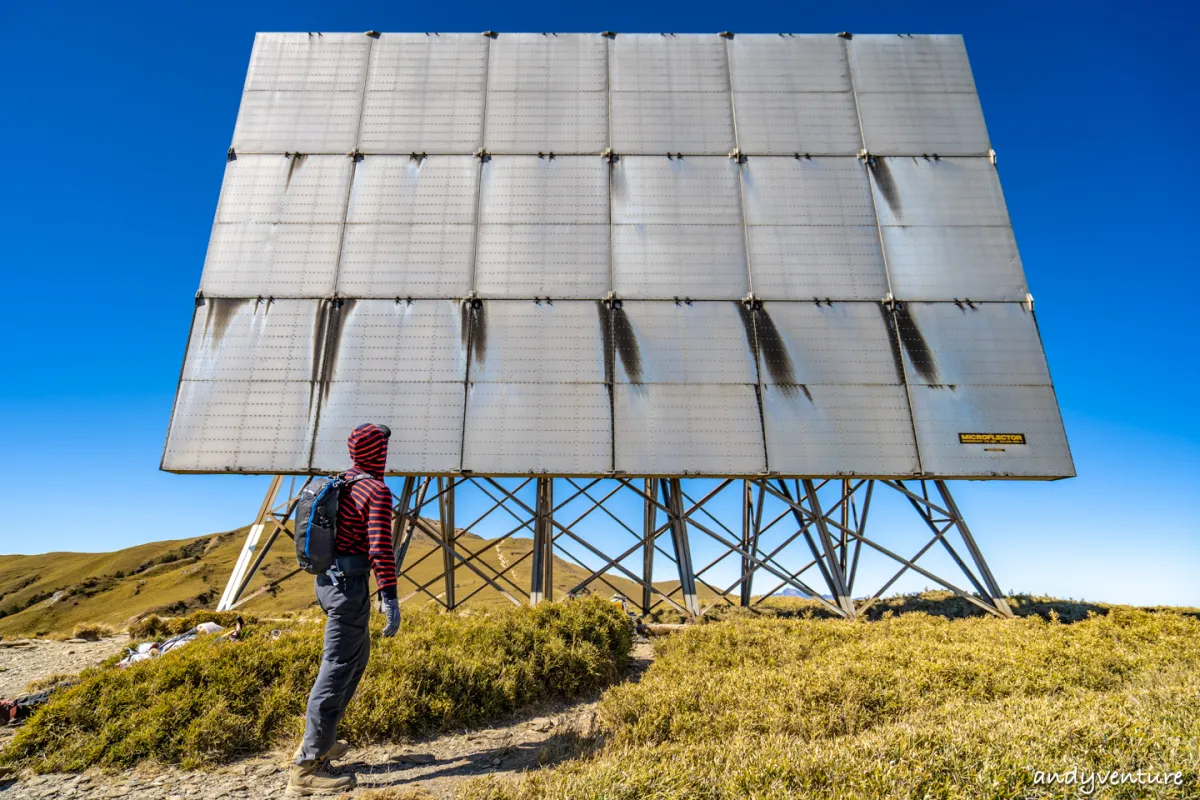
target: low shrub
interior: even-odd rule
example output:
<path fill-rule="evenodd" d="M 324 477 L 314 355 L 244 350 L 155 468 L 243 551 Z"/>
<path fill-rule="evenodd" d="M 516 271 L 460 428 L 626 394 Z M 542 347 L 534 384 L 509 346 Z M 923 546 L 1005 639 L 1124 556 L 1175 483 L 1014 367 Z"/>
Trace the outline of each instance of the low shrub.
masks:
<path fill-rule="evenodd" d="M 467 800 L 690 798 L 938 798 L 942 800 L 1063 797 L 1074 791 L 1034 783 L 1036 772 L 1182 771 L 1182 786 L 1121 785 L 1095 797 L 1195 797 L 1200 769 L 1200 621 L 1190 614 L 1111 607 L 1071 625 L 1036 615 L 1014 620 L 970 618 L 952 620 L 915 613 L 860 624 L 828 620 L 739 618 L 696 627 L 658 643 L 658 658 L 639 683 L 610 688 L 600 703 L 603 736 L 592 756 L 514 781 L 482 780 L 466 787 Z"/>
<path fill-rule="evenodd" d="M 100 623 L 83 623 L 75 626 L 73 633 L 73 638 L 84 639 L 90 641 L 98 641 L 105 638 L 109 638 L 116 635 L 116 631 L 112 626 Z"/>
<path fill-rule="evenodd" d="M 214 622 L 228 628 L 233 626 L 240 615 L 245 622 L 254 622 L 254 618 L 232 612 L 198 611 L 193 613 L 177 617 L 163 617 L 151 614 L 131 624 L 129 628 L 129 635 L 132 640 L 162 640 L 188 631 L 203 622 Z"/>
<path fill-rule="evenodd" d="M 267 625 L 248 624 L 241 642 L 204 637 L 181 649 L 121 670 L 107 666 L 83 672 L 79 685 L 56 696 L 21 729 L 0 756 L 0 764 L 27 766 L 37 771 L 78 771 L 93 766 L 124 768 L 148 759 L 189 768 L 215 764 L 243 754 L 266 750 L 301 734 L 306 697 L 319 665 L 323 631 L 319 622 L 300 622 L 271 639 Z M 381 619 L 374 617 L 369 667 L 341 728 L 341 734 L 356 744 L 479 724 L 541 699 L 574 697 L 597 690 L 620 676 L 631 646 L 631 626 L 613 606 L 600 600 L 583 600 L 569 603 L 498 609 L 465 617 L 427 611 L 406 614 L 399 635 L 386 640 L 379 635 Z"/>

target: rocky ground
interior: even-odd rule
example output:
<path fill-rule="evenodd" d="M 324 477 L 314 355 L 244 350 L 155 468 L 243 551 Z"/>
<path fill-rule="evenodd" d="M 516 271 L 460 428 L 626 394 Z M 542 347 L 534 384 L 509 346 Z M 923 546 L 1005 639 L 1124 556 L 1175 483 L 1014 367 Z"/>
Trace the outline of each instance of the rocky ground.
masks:
<path fill-rule="evenodd" d="M 0 698 L 10 698 L 24 694 L 29 683 L 55 674 L 69 673 L 74 674 L 121 651 L 128 639 L 124 636 L 92 642 L 79 640 L 61 641 L 37 639 L 0 640 Z"/>
<path fill-rule="evenodd" d="M 395 788 L 418 797 L 449 798 L 458 784 L 472 777 L 513 775 L 570 757 L 579 738 L 592 733 L 596 720 L 595 697 L 584 703 L 546 705 L 491 727 L 465 731 L 402 745 L 378 746 L 352 750 L 344 765 L 358 774 L 359 790 Z M 149 800 L 185 800 L 219 798 L 282 798 L 290 752 L 280 751 L 261 757 L 250 758 L 210 771 L 190 771 L 145 767 L 125 773 L 106 774 L 95 770 L 82 774 L 27 775 L 0 783 L 0 798 L 18 800 L 29 798 L 145 798 Z M 637 680 L 653 659 L 652 644 L 635 644 L 628 680 Z M 65 671 L 61 664 L 54 665 L 52 672 Z"/>

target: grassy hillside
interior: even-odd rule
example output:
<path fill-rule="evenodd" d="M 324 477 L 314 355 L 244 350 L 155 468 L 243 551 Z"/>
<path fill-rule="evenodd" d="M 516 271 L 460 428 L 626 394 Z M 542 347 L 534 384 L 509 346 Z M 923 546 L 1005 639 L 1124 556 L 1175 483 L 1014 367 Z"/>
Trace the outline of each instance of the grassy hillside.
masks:
<path fill-rule="evenodd" d="M 301 732 L 308 691 L 320 664 L 323 628 L 315 621 L 299 620 L 282 624 L 282 636 L 271 637 L 272 623 L 250 623 L 240 642 L 207 637 L 160 658 L 119 669 L 109 664 L 84 671 L 79 684 L 58 694 L 31 718 L 0 755 L 0 765 L 30 766 L 38 771 L 78 771 L 92 766 L 129 767 L 147 760 L 188 767 L 214 764 L 297 740 Z M 614 605 L 596 597 L 573 602 L 502 608 L 466 615 L 418 611 L 407 614 L 395 638 L 380 637 L 381 618 L 374 619 L 369 666 L 339 732 L 354 743 L 365 743 L 481 724 L 543 699 L 571 699 L 609 684 L 620 676 L 631 647 L 632 627 Z"/>
<path fill-rule="evenodd" d="M 1109 607 L 1071 624 L 1034 615 L 1010 621 L 991 618 L 950 619 L 917 612 L 858 624 L 838 620 L 766 618 L 735 614 L 725 621 L 693 627 L 658 644 L 658 658 L 640 682 L 612 687 L 601 700 L 602 735 L 583 747 L 578 760 L 513 781 L 495 779 L 476 782 L 465 791 L 465 800 L 592 800 L 788 798 L 838 800 L 909 797 L 972 800 L 1090 796 L 1123 798 L 1200 797 L 1200 621 L 1193 613 Z M 1065 774 L 1181 773 L 1166 785 L 1072 786 L 1038 784 L 1037 772 Z"/>
<path fill-rule="evenodd" d="M 151 543 L 111 553 L 53 553 L 29 556 L 0 556 L 0 636 L 25 636 L 70 633 L 78 623 L 104 623 L 122 629 L 135 619 L 150 613 L 173 615 L 215 607 L 247 535 L 244 529 L 192 539 Z M 311 578 L 302 573 L 282 583 L 276 591 L 256 597 L 242 607 L 246 613 L 268 617 L 315 608 Z M 433 582 L 427 589 L 436 596 L 444 596 L 441 553 L 430 538 L 417 534 L 406 559 L 406 572 L 419 583 Z M 472 534 L 461 533 L 459 544 L 470 551 L 487 550 L 479 559 L 497 570 L 512 564 L 530 551 L 532 540 L 514 538 L 497 545 Z M 296 569 L 291 539 L 280 537 L 248 593 Z M 511 603 L 467 567 L 456 568 L 456 596 L 460 601 L 482 586 L 471 602 L 486 605 Z M 555 597 L 562 597 L 587 576 L 585 569 L 556 556 L 554 568 Z M 528 592 L 532 559 L 528 557 L 506 575 L 517 585 Z M 608 577 L 609 582 L 631 598 L 640 598 L 641 588 L 627 579 Z M 410 608 L 434 602 L 419 591 L 406 602 Z M 595 592 L 607 597 L 613 590 L 598 581 L 591 586 Z M 403 598 L 416 588 L 402 579 L 399 592 Z M 678 582 L 659 584 L 664 591 L 674 589 Z M 701 592 L 701 602 L 707 602 L 711 593 Z"/>

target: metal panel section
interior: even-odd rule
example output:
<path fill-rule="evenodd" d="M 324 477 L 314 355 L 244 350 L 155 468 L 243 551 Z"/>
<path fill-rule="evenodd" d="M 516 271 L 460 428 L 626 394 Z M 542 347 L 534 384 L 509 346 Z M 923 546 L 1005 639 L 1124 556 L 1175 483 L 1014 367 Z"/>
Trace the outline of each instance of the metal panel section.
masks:
<path fill-rule="evenodd" d="M 962 37 L 958 35 L 856 35 L 849 43 L 850 63 L 857 92 L 964 92 L 975 93 L 976 89 Z"/>
<path fill-rule="evenodd" d="M 739 384 L 757 382 L 757 369 L 749 342 L 748 321 L 740 304 L 733 302 L 696 302 L 691 304 L 648 301 L 628 301 L 614 312 L 614 342 L 616 351 L 614 379 L 617 383 Z"/>
<path fill-rule="evenodd" d="M 729 93 L 669 91 L 657 92 L 615 92 L 611 93 L 611 140 L 614 151 L 621 154 L 646 155 L 650 154 L 679 153 L 702 155 L 727 155 L 734 147 L 733 117 Z"/>
<path fill-rule="evenodd" d="M 315 415 L 312 383 L 298 381 L 239 380 L 235 381 L 185 380 L 180 383 L 162 465 L 167 471 L 200 472 L 307 473 Z"/>
<path fill-rule="evenodd" d="M 635 156 L 621 158 L 614 166 L 612 173 L 613 224 L 741 225 L 741 215 L 737 163 L 725 157 L 694 157 L 678 159 L 661 156 Z"/>
<path fill-rule="evenodd" d="M 613 92 L 722 92 L 728 94 L 730 88 L 727 59 L 723 40 L 715 34 L 686 35 L 664 34 L 620 34 L 612 42 L 610 53 L 610 85 Z"/>
<path fill-rule="evenodd" d="M 854 96 L 847 92 L 816 92 L 794 93 L 770 92 L 736 92 L 734 96 L 738 145 L 741 152 L 753 155 L 761 154 L 776 155 L 815 154 L 856 155 L 862 150 L 862 140 Z"/>
<path fill-rule="evenodd" d="M 605 92 L 607 88 L 607 45 L 605 37 L 595 34 L 506 34 L 500 35 L 492 42 L 488 70 L 488 89 L 490 94 L 511 91 L 564 92 Z"/>
<path fill-rule="evenodd" d="M 357 164 L 346 219 L 348 223 L 474 223 L 479 164 L 478 160 L 470 156 L 434 156 L 424 158 L 405 156 L 367 156 Z"/>
<path fill-rule="evenodd" d="M 488 95 L 485 148 L 492 153 L 598 153 L 606 147 L 608 139 L 607 47 L 605 38 L 592 34 L 502 34 L 492 43 L 488 72 Z"/>
<path fill-rule="evenodd" d="M 805 476 L 823 476 L 845 474 L 896 476 L 911 475 L 920 472 L 906 392 L 902 386 L 859 385 L 810 385 L 806 392 L 767 384 L 762 391 L 769 469 L 782 475 Z"/>
<path fill-rule="evenodd" d="M 473 92 L 484 91 L 488 57 L 488 38 L 477 34 L 449 34 L 385 33 L 380 35 L 371 48 L 369 73 L 367 83 L 367 92 L 385 91 L 392 92 L 422 90 Z"/>
<path fill-rule="evenodd" d="M 608 95 L 602 91 L 578 92 L 556 91 L 493 91 L 489 94 L 486 112 L 486 149 L 489 153 L 508 154 L 554 153 L 559 154 L 600 153 L 608 144 Z"/>
<path fill-rule="evenodd" d="M 910 389 L 914 419 L 922 465 L 928 475 L 942 477 L 1073 477 L 1075 472 L 1053 389 L 1049 386 L 958 386 L 953 388 L 913 385 Z M 1024 434 L 1026 445 L 961 444 L 960 433 Z"/>
<path fill-rule="evenodd" d="M 866 149 L 875 155 L 907 155 L 938 154 L 944 156 L 988 155 L 990 143 L 978 97 L 973 93 L 904 93 L 859 93 L 857 97 Z"/>
<path fill-rule="evenodd" d="M 480 190 L 480 223 L 550 223 L 607 224 L 609 217 L 608 163 L 597 157 L 574 156 L 554 157 L 527 156 L 496 156 L 484 162 Z"/>
<path fill-rule="evenodd" d="M 749 291 L 743 228 L 739 225 L 617 225 L 612 228 L 612 289 L 622 298 L 645 299 L 672 299 L 677 297 L 701 300 L 738 300 L 745 297 Z"/>
<path fill-rule="evenodd" d="M 1024 300 L 1028 291 L 1014 236 L 1010 227 L 887 227 L 881 229 L 888 256 L 888 269 L 896 298 L 904 300 L 936 300 L 950 298 L 969 298 L 975 300 Z"/>
<path fill-rule="evenodd" d="M 326 348 L 330 362 L 324 370 L 325 379 L 335 382 L 438 382 L 463 381 L 466 375 L 466 356 L 460 302 L 453 300 L 345 300 L 334 318 Z"/>
<path fill-rule="evenodd" d="M 476 357 L 471 367 L 470 382 L 523 383 L 551 384 L 564 383 L 605 382 L 605 366 L 602 323 L 607 325 L 607 315 L 596 301 L 562 301 L 554 302 L 523 300 L 487 301 L 483 308 L 484 314 L 475 318 L 485 320 L 482 336 L 478 329 L 471 334 L 475 342 L 485 341 L 485 346 L 475 348 Z"/>
<path fill-rule="evenodd" d="M 364 34 L 268 33 L 257 33 L 255 39 L 245 84 L 245 91 L 274 90 L 361 91 L 366 70 L 370 40 Z"/>
<path fill-rule="evenodd" d="M 610 233 L 607 224 L 484 224 L 479 227 L 474 288 L 483 297 L 508 298 L 600 298 L 608 293 L 610 281 Z"/>
<path fill-rule="evenodd" d="M 430 298 L 463 297 L 469 292 L 475 233 L 473 225 L 458 223 L 377 224 L 366 223 L 346 225 L 337 283 L 337 294 L 346 297 L 406 298 Z"/>
<path fill-rule="evenodd" d="M 210 240 L 200 288 L 205 297 L 324 297 L 332 293 L 342 226 L 334 223 L 302 225 L 250 222 L 214 224 Z"/>
<path fill-rule="evenodd" d="M 608 389 L 602 384 L 540 384 L 472 383 L 468 390 L 463 469 L 485 474 L 526 473 L 572 474 L 602 474 L 612 469 L 611 410 Z"/>
<path fill-rule="evenodd" d="M 482 121 L 488 54 L 488 38 L 474 34 L 434 35 L 412 34 L 383 34 L 372 45 L 359 148 L 366 153 L 472 153 L 482 145 Z"/>
<path fill-rule="evenodd" d="M 827 157 L 823 158 L 751 158 L 742 165 L 742 181 L 745 198 L 746 225 L 874 225 L 875 217 L 866 170 L 858 159 Z"/>
<path fill-rule="evenodd" d="M 237 153 L 347 153 L 354 150 L 362 99 L 361 90 L 349 91 L 256 91 L 243 93 L 232 144 Z"/>
<path fill-rule="evenodd" d="M 880 247 L 878 230 L 875 225 L 845 226 L 779 226 L 757 225 L 747 229 L 753 288 L 756 297 L 769 300 L 810 300 L 814 298 L 842 300 L 878 300 L 888 292 L 888 283 Z"/>
<path fill-rule="evenodd" d="M 347 187 L 350 180 L 352 161 L 344 156 L 330 155 L 295 156 L 271 155 L 244 155 L 227 162 L 216 218 L 217 223 L 255 222 L 310 223 L 340 223 L 344 219 Z"/>
<path fill-rule="evenodd" d="M 737 34 L 728 44 L 733 92 L 849 92 L 851 88 L 850 75 L 843 39 L 827 34 L 788 35 L 766 34 Z"/>
<path fill-rule="evenodd" d="M 386 469 L 390 473 L 445 473 L 459 468 L 462 436 L 464 383 L 415 382 L 336 381 L 330 384 L 322 400 L 319 429 L 314 447 L 312 468 L 314 472 L 327 473 L 345 470 L 351 466 L 346 441 L 352 429 L 366 420 L 387 425 L 392 429 Z"/>
<path fill-rule="evenodd" d="M 454 91 L 429 88 L 405 91 L 369 91 L 365 94 L 358 148 L 365 153 L 405 154 L 409 153 L 472 154 L 482 146 L 482 134 L 484 99 L 482 91 Z"/>
<path fill-rule="evenodd" d="M 689 473 L 755 475 L 765 470 L 761 419 L 754 386 L 745 385 L 677 384 L 635 385 L 619 384 L 614 387 L 615 470 L 630 475 L 679 475 Z"/>
<path fill-rule="evenodd" d="M 803 384 L 809 387 L 820 384 L 880 384 L 899 385 L 901 381 L 894 355 L 884 309 L 879 303 L 837 303 L 831 306 L 811 303 L 776 303 L 766 303 L 755 315 L 756 334 L 763 362 L 762 381 L 766 384 Z"/>
<path fill-rule="evenodd" d="M 995 166 L 983 158 L 882 158 L 875 158 L 870 170 L 880 225 L 989 225 L 1008 226 L 1010 222 Z"/>
<path fill-rule="evenodd" d="M 324 302 L 317 300 L 266 300 L 213 298 L 204 300 L 195 313 L 182 378 L 186 380 L 256 382 L 309 381 L 315 378 L 319 364 L 315 363 L 324 317 Z"/>
<path fill-rule="evenodd" d="M 897 307 L 896 314 L 909 383 L 957 386 L 962 384 L 1019 385 L 1049 385 L 1051 381 L 1033 314 L 1021 303 L 989 303 L 972 306 L 950 303 L 910 303 Z"/>

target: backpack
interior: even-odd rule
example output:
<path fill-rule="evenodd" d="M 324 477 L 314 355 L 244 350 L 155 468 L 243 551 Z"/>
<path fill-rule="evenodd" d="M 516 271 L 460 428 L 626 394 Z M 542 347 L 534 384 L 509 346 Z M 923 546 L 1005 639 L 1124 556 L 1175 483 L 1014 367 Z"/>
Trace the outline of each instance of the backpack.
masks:
<path fill-rule="evenodd" d="M 342 475 L 310 482 L 301 490 L 295 512 L 295 534 L 296 556 L 300 567 L 311 574 L 322 574 L 334 564 L 338 509 L 342 489 L 369 475 L 361 474 L 353 476 Z"/>

